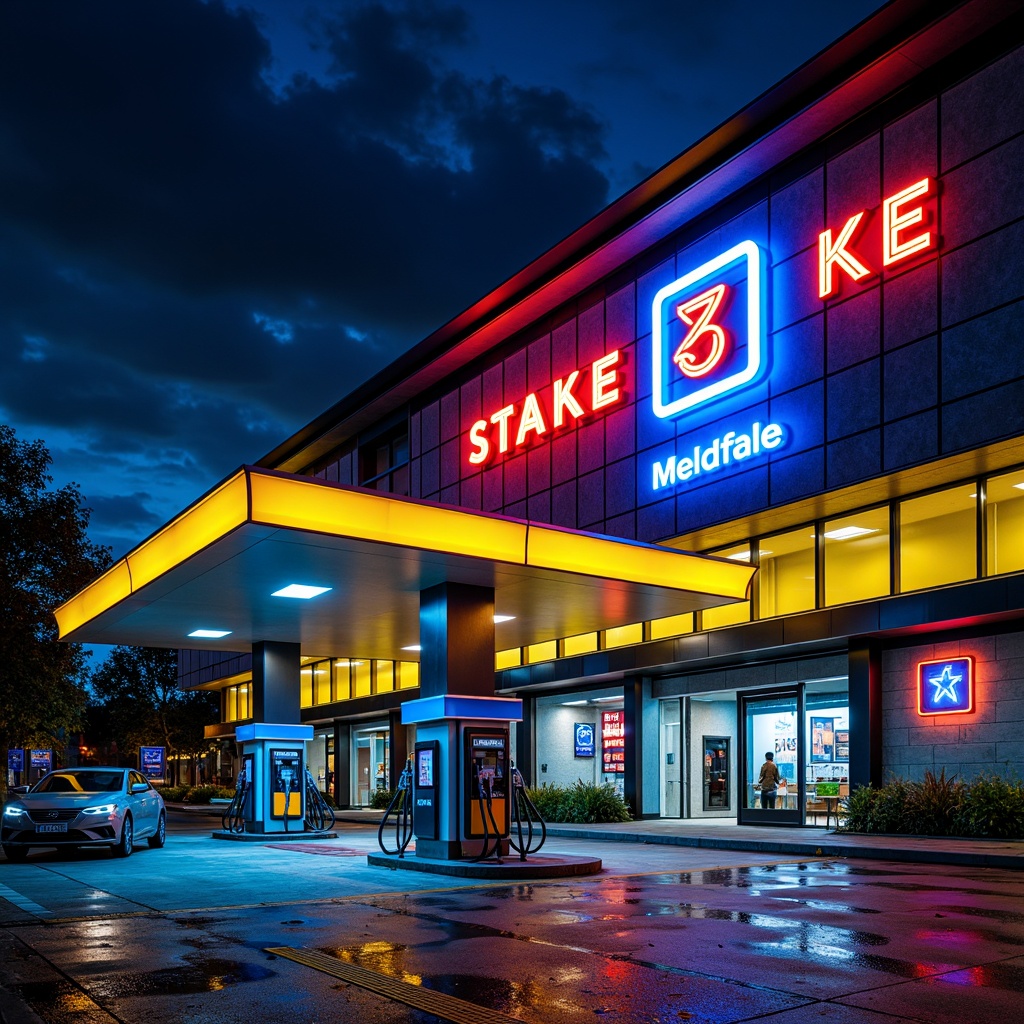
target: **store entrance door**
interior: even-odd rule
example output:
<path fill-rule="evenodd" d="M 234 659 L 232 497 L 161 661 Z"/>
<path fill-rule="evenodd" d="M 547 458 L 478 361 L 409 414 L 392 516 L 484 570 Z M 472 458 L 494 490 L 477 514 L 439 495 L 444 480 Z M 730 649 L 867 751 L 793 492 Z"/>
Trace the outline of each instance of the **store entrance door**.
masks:
<path fill-rule="evenodd" d="M 352 779 L 352 805 L 358 807 L 370 807 L 374 791 L 387 789 L 389 774 L 389 734 L 387 722 L 373 724 L 353 730 L 352 739 L 353 772 Z"/>
<path fill-rule="evenodd" d="M 741 766 L 739 820 L 741 824 L 774 824 L 797 825 L 801 823 L 800 794 L 804 788 L 804 770 L 799 751 L 803 750 L 802 696 L 799 689 L 772 692 L 768 694 L 740 694 L 741 738 Z"/>

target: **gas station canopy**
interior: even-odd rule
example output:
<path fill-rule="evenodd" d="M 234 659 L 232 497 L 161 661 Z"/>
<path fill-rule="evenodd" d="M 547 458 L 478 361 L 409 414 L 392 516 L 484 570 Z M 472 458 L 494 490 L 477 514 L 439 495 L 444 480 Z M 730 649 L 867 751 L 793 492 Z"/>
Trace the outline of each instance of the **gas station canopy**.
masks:
<path fill-rule="evenodd" d="M 496 617 L 511 616 L 495 626 L 497 649 L 506 649 L 744 600 L 755 569 L 748 564 L 469 511 L 273 471 L 245 466 L 157 532 L 56 611 L 61 639 L 76 642 L 243 651 L 258 641 L 300 642 L 303 654 L 322 656 L 349 654 L 367 658 L 414 660 L 402 650 L 418 643 L 420 591 L 444 582 L 494 588 Z M 292 585 L 328 589 L 308 599 L 277 595 Z M 196 629 L 224 635 L 196 638 Z"/>

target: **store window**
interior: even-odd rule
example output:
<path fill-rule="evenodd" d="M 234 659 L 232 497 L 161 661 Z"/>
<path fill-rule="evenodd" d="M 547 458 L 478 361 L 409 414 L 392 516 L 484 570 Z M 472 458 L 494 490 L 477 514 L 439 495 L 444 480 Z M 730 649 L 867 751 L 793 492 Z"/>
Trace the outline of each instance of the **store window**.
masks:
<path fill-rule="evenodd" d="M 357 697 L 369 696 L 371 692 L 371 666 L 369 661 L 353 660 L 349 662 L 352 696 Z"/>
<path fill-rule="evenodd" d="M 791 692 L 760 696 L 746 696 L 742 698 L 744 730 L 744 762 L 741 788 L 743 817 L 753 821 L 766 819 L 795 824 L 799 823 L 798 765 L 799 749 L 797 693 Z M 764 767 L 769 761 L 775 765 L 776 772 Z M 762 785 L 761 779 L 776 780 L 773 784 Z"/>
<path fill-rule="evenodd" d="M 751 607 L 749 599 L 704 610 L 700 613 L 700 628 L 706 630 L 751 621 Z M 750 543 L 746 543 L 708 553 L 716 556 L 750 563 L 751 555 Z"/>
<path fill-rule="evenodd" d="M 398 675 L 398 687 L 403 690 L 418 687 L 420 683 L 419 674 L 419 663 L 415 662 L 399 662 L 395 664 Z"/>
<path fill-rule="evenodd" d="M 531 645 L 526 648 L 527 656 L 527 662 L 530 664 L 552 660 L 558 657 L 558 645 L 556 640 L 552 640 Z"/>
<path fill-rule="evenodd" d="M 333 664 L 335 700 L 349 700 L 351 695 L 350 672 L 350 664 L 349 659 L 336 659 Z"/>
<path fill-rule="evenodd" d="M 535 699 L 536 761 L 532 783 L 571 786 L 578 781 L 599 784 L 609 781 L 621 794 L 625 763 L 625 732 L 622 689 L 618 687 L 584 691 L 566 695 L 539 696 Z"/>
<path fill-rule="evenodd" d="M 987 481 L 985 510 L 987 539 L 987 572 L 991 575 L 1024 570 L 1024 468 L 1009 474 L 991 478 Z"/>
<path fill-rule="evenodd" d="M 300 706 L 304 708 L 312 707 L 314 703 L 313 696 L 313 668 L 311 664 L 307 664 L 300 667 Z"/>
<path fill-rule="evenodd" d="M 643 623 L 632 623 L 624 626 L 610 628 L 604 631 L 604 648 L 612 648 L 642 643 L 643 638 Z"/>
<path fill-rule="evenodd" d="M 373 792 L 386 789 L 388 784 L 390 747 L 388 726 L 386 722 L 370 723 L 364 727 L 352 732 L 352 803 L 360 808 L 369 805 Z"/>
<path fill-rule="evenodd" d="M 563 641 L 563 652 L 564 656 L 573 656 L 593 652 L 598 649 L 598 634 L 594 632 L 567 637 Z"/>
<path fill-rule="evenodd" d="M 815 535 L 813 527 L 803 527 L 796 530 L 762 539 L 758 545 L 759 565 L 758 580 L 760 617 L 765 618 L 813 609 L 815 605 Z"/>
<path fill-rule="evenodd" d="M 315 663 L 312 667 L 313 677 L 314 703 L 318 705 L 331 703 L 332 699 L 331 688 L 331 662 L 326 660 Z"/>
<path fill-rule="evenodd" d="M 676 615 L 652 620 L 650 624 L 650 640 L 656 640 L 678 636 L 693 632 L 694 626 L 694 617 L 692 613 Z"/>
<path fill-rule="evenodd" d="M 391 661 L 383 661 L 379 660 L 375 662 L 375 681 L 374 692 L 379 693 L 392 692 L 395 688 L 395 663 Z"/>
<path fill-rule="evenodd" d="M 900 588 L 903 593 L 975 578 L 977 574 L 977 495 L 975 486 L 962 485 L 955 487 L 900 502 Z"/>
<path fill-rule="evenodd" d="M 225 691 L 225 722 L 245 720 L 251 718 L 252 714 L 251 707 L 251 683 L 248 682 L 228 687 Z"/>
<path fill-rule="evenodd" d="M 520 647 L 497 651 L 495 657 L 495 665 L 496 671 L 519 666 L 522 664 L 522 651 Z"/>
<path fill-rule="evenodd" d="M 825 680 L 807 684 L 804 695 L 805 735 L 807 739 L 807 755 L 804 763 L 807 795 L 805 803 L 805 823 L 810 824 L 828 824 L 836 820 L 839 800 L 849 795 L 850 723 L 849 716 L 848 683 L 845 678 L 840 680 Z"/>
<path fill-rule="evenodd" d="M 722 736 L 702 736 L 703 761 L 702 770 L 702 810 L 707 811 L 718 811 L 727 810 L 731 808 L 730 751 L 731 738 Z"/>
<path fill-rule="evenodd" d="M 888 506 L 884 506 L 825 522 L 823 527 L 824 559 L 825 603 L 829 606 L 864 600 L 888 595 L 890 591 L 890 519 Z"/>

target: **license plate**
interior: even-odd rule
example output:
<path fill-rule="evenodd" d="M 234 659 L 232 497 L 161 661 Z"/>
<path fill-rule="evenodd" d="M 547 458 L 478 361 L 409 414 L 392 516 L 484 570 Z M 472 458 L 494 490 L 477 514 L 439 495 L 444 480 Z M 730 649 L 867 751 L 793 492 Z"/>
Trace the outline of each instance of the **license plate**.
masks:
<path fill-rule="evenodd" d="M 52 824 L 40 824 L 36 826 L 36 833 L 66 833 L 68 829 L 67 823 L 54 823 Z"/>

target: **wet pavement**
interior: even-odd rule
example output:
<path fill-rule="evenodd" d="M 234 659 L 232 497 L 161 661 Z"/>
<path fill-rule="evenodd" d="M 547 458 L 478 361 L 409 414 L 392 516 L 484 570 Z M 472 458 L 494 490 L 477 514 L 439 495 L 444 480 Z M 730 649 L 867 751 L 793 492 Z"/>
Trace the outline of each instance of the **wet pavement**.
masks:
<path fill-rule="evenodd" d="M 280 843 L 254 847 L 212 841 L 209 821 L 175 814 L 167 846 L 117 861 L 103 851 L 59 855 L 38 850 L 23 864 L 0 862 L 0 1016 L 6 1024 L 89 1024 L 386 1022 L 390 1024 L 519 1020 L 532 1024 L 595 1021 L 811 1022 L 1014 1022 L 1024 1006 L 1024 876 L 1018 871 L 977 866 L 941 866 L 866 859 L 806 858 L 680 845 L 551 837 L 544 853 L 601 857 L 606 869 L 592 878 L 490 884 L 368 867 L 364 855 L 376 847 L 375 832 L 362 823 L 339 823 L 337 840 L 313 844 Z"/>

